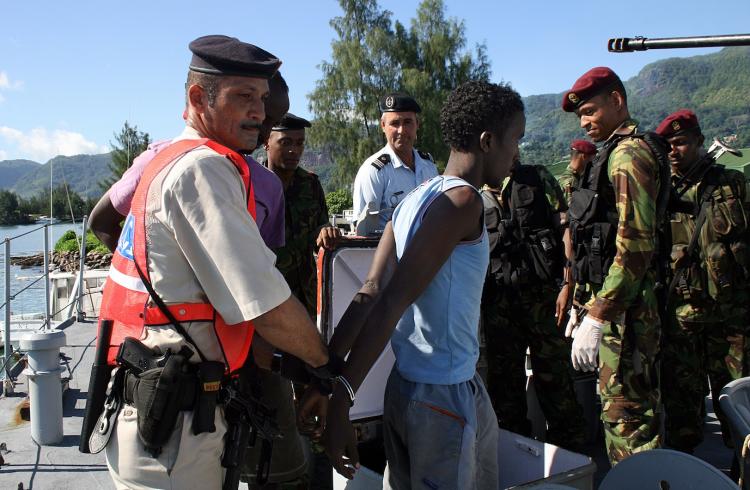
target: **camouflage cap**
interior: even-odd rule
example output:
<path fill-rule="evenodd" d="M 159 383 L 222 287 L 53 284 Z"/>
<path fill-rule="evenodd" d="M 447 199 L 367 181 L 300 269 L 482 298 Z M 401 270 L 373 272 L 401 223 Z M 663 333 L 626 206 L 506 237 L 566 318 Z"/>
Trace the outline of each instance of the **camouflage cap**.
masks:
<path fill-rule="evenodd" d="M 696 114 L 692 111 L 687 109 L 681 109 L 667 116 L 658 126 L 655 131 L 659 135 L 666 138 L 674 136 L 688 130 L 696 128 L 700 129 Z"/>
<path fill-rule="evenodd" d="M 578 78 L 572 87 L 563 94 L 562 105 L 562 109 L 567 112 L 574 112 L 578 107 L 589 99 L 610 88 L 621 81 L 617 74 L 608 67 L 596 67 L 591 69 Z"/>

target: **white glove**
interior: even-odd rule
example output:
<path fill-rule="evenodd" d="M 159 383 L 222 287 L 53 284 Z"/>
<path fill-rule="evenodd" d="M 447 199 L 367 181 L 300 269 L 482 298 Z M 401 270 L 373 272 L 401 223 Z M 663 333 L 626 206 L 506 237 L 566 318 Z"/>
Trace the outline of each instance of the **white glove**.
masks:
<path fill-rule="evenodd" d="M 569 319 L 566 326 L 565 333 L 565 337 L 571 338 L 574 337 L 577 330 L 578 322 L 578 310 L 575 306 L 571 306 L 569 313 Z"/>
<path fill-rule="evenodd" d="M 575 369 L 581 371 L 594 371 L 597 366 L 597 357 L 601 341 L 603 323 L 586 315 L 575 333 L 571 354 L 572 364 Z"/>

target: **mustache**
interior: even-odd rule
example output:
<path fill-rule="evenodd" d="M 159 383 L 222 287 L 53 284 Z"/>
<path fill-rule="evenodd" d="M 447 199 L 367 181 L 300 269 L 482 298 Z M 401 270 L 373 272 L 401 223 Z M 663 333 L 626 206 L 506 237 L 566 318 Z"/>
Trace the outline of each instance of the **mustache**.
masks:
<path fill-rule="evenodd" d="M 260 122 L 250 121 L 245 121 L 247 122 L 242 122 L 240 126 L 242 130 L 251 130 L 253 129 L 260 130 L 262 126 Z"/>

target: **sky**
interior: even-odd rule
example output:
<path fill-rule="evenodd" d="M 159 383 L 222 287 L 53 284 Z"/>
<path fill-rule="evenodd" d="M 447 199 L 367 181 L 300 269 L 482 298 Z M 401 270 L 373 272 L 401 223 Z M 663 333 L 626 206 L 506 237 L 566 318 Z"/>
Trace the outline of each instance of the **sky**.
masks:
<path fill-rule="evenodd" d="M 321 77 L 319 63 L 331 60 L 331 43 L 336 36 L 328 21 L 343 13 L 337 0 L 240 1 L 214 0 L 205 2 L 163 0 L 97 1 L 7 0 L 0 2 L 0 159 L 28 159 L 43 163 L 56 155 L 105 153 L 126 120 L 157 140 L 175 137 L 183 128 L 184 83 L 191 52 L 186 48 L 191 40 L 206 34 L 226 34 L 260 46 L 278 56 L 283 62 L 281 70 L 290 87 L 291 113 L 310 118 L 307 96 Z M 668 57 L 707 54 L 717 49 L 660 50 L 623 54 L 606 52 L 606 43 L 610 37 L 661 37 L 745 33 L 750 31 L 750 0 L 625 2 L 626 8 L 605 8 L 618 3 L 523 0 L 445 0 L 447 17 L 463 20 L 468 48 L 484 42 L 492 69 L 492 80 L 508 82 L 523 95 L 563 92 L 589 67 L 609 65 L 625 80 L 634 76 L 648 63 Z M 379 0 L 379 5 L 393 14 L 392 18 L 409 26 L 419 4 L 418 0 Z"/>

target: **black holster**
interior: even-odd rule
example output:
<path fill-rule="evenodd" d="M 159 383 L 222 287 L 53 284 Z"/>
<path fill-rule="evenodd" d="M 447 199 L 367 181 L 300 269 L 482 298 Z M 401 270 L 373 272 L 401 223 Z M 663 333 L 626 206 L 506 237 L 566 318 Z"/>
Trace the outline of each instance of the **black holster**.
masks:
<path fill-rule="evenodd" d="M 206 432 L 212 433 L 216 431 L 215 422 L 215 413 L 221 386 L 222 379 L 224 375 L 224 363 L 216 361 L 204 361 L 199 364 L 197 373 L 198 383 L 197 397 L 194 409 L 192 428 L 193 435 L 197 435 Z"/>

